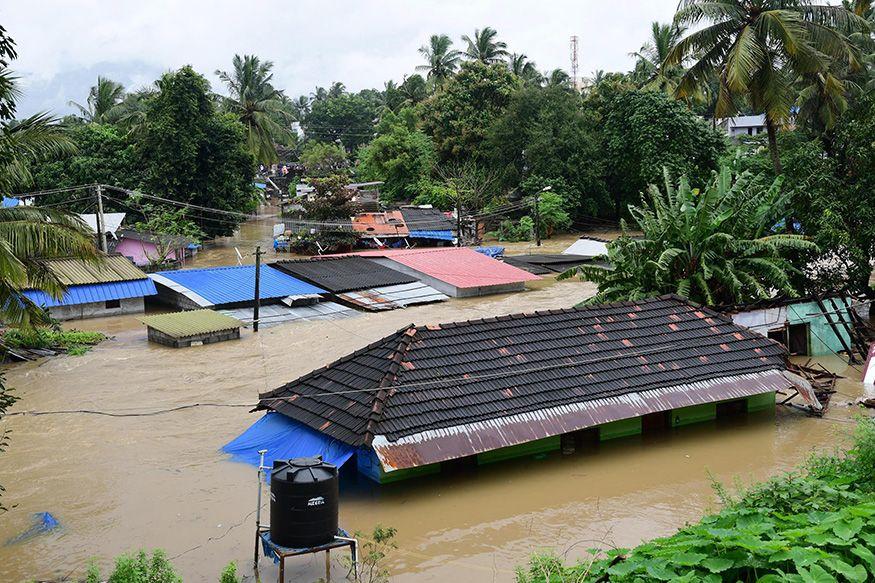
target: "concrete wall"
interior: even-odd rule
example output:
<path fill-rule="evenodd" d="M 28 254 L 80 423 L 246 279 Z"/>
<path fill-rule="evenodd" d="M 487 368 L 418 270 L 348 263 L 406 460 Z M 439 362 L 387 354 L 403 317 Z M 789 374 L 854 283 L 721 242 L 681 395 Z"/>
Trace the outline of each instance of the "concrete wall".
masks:
<path fill-rule="evenodd" d="M 161 284 L 156 282 L 156 288 L 158 292 L 157 299 L 158 301 L 183 310 L 192 310 L 203 309 L 203 307 L 187 297 Z"/>
<path fill-rule="evenodd" d="M 97 302 L 65 306 L 61 306 L 49 308 L 49 312 L 52 317 L 59 320 L 66 320 L 83 319 L 130 314 L 144 313 L 144 300 L 142 296 L 137 298 L 129 298 L 120 300 L 120 307 L 116 308 L 106 308 L 106 302 Z"/>
<path fill-rule="evenodd" d="M 150 258 L 159 259 L 160 253 L 155 244 L 148 242 L 130 239 L 121 239 L 116 248 L 117 252 L 129 258 L 138 266 L 146 266 L 150 264 Z M 177 250 L 169 250 L 166 259 L 172 261 L 177 260 Z M 180 257 L 183 255 L 183 251 L 179 253 Z"/>
<path fill-rule="evenodd" d="M 189 347 L 193 345 L 202 345 L 240 338 L 240 329 L 228 330 L 224 331 L 181 338 L 173 337 L 151 327 L 147 327 L 149 340 L 169 347 L 178 348 Z"/>

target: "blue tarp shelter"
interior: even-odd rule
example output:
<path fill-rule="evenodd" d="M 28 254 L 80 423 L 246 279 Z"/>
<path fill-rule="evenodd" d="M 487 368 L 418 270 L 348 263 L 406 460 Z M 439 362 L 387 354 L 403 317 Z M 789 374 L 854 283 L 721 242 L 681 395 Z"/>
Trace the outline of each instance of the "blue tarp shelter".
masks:
<path fill-rule="evenodd" d="M 453 234 L 451 230 L 410 230 L 409 235 L 412 238 L 428 239 L 449 241 L 453 241 Z"/>
<path fill-rule="evenodd" d="M 352 456 L 356 448 L 347 444 L 327 436 L 305 425 L 279 413 L 267 413 L 239 436 L 224 446 L 221 451 L 231 454 L 233 460 L 257 466 L 260 458 L 258 451 L 264 449 L 268 450 L 265 456 L 265 465 L 272 466 L 274 460 L 321 455 L 324 461 L 340 467 Z"/>

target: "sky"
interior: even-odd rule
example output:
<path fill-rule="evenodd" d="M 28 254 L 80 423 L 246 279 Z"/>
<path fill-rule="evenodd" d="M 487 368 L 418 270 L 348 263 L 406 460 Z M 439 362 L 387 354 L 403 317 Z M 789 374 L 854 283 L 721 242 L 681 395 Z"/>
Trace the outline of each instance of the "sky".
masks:
<path fill-rule="evenodd" d="M 189 64 L 209 79 L 215 91 L 224 91 L 213 71 L 230 69 L 233 54 L 255 54 L 274 63 L 274 85 L 294 97 L 341 80 L 350 91 L 381 87 L 389 78 L 399 83 L 423 61 L 417 49 L 428 42 L 429 35 L 443 32 L 454 38 L 455 48 L 464 49 L 460 36 L 486 26 L 494 27 L 511 52 L 525 53 L 541 70 L 570 69 L 570 36 L 579 36 L 579 72 L 584 78 L 596 70 L 629 70 L 634 62 L 630 56 L 649 36 L 651 21 L 669 22 L 677 0 L 348 0 L 290 1 L 114 0 L 4 0 L 0 6 L 0 22 L 17 43 L 19 58 L 12 64 L 24 93 L 17 110 L 21 117 L 45 110 L 61 115 L 74 111 L 68 104 L 71 99 L 83 103 L 98 74 L 119 81 L 130 91 L 149 84 L 164 72 Z"/>

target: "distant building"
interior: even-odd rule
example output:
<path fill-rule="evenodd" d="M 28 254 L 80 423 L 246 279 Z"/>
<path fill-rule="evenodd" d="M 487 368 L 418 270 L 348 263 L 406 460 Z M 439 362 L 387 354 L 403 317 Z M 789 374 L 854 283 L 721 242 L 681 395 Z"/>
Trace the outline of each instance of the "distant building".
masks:
<path fill-rule="evenodd" d="M 729 137 L 736 138 L 744 136 L 755 136 L 766 131 L 766 126 L 765 115 L 761 114 L 759 115 L 741 116 L 726 118 L 718 121 L 718 126 L 726 132 Z"/>
<path fill-rule="evenodd" d="M 59 300 L 42 290 L 28 289 L 23 292 L 26 297 L 36 304 L 48 309 L 51 316 L 59 320 L 79 319 L 140 313 L 144 313 L 144 297 L 157 294 L 155 284 L 126 257 L 119 255 L 109 255 L 98 265 L 72 258 L 45 260 L 46 266 L 67 288 Z"/>
<path fill-rule="evenodd" d="M 185 237 L 144 232 L 127 229 L 118 229 L 115 234 L 117 240 L 109 245 L 111 249 L 129 258 L 137 265 L 143 267 L 156 264 L 169 263 L 183 264 L 188 259 L 196 254 L 198 246 Z"/>

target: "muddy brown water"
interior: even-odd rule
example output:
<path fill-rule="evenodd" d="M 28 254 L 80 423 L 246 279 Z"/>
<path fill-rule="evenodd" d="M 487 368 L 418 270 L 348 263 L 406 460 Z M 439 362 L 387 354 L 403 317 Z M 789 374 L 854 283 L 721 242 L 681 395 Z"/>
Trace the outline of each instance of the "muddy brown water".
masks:
<path fill-rule="evenodd" d="M 851 409 L 843 404 L 862 393 L 858 373 L 838 358 L 821 359 L 829 367 L 845 375 L 828 419 L 811 419 L 789 410 L 690 427 L 664 434 L 614 441 L 575 455 L 511 461 L 467 472 L 378 487 L 361 478 L 343 482 L 340 523 L 348 530 L 370 531 L 377 523 L 397 528 L 397 548 L 386 561 L 394 581 L 512 581 L 514 565 L 523 565 L 530 553 L 549 548 L 574 561 L 590 547 L 629 546 L 672 531 L 716 507 L 708 473 L 723 481 L 762 479 L 793 467 L 814 450 L 837 448 L 850 428 Z M 187 581 L 216 581 L 223 566 L 234 559 L 244 574 L 252 576 L 256 479 L 253 467 L 229 461 L 218 449 L 258 418 L 244 406 L 192 408 L 155 416 L 111 417 L 82 414 L 8 416 L 0 427 L 12 431 L 9 451 L 0 455 L 0 483 L 8 488 L 2 500 L 12 509 L 0 516 L 0 581 L 57 580 L 82 576 L 88 560 L 94 556 L 106 574 L 115 555 L 140 548 L 164 548 Z M 82 357 L 65 356 L 6 367 L 6 379 L 22 398 L 12 411 L 95 410 L 129 413 L 171 408 L 192 403 L 253 404 L 258 392 L 273 388 L 406 325 L 479 318 L 492 315 L 573 305 L 594 292 L 590 283 L 546 279 L 523 293 L 445 302 L 333 322 L 293 323 L 243 335 L 242 340 L 178 350 L 147 343 L 145 330 L 133 316 L 75 322 L 77 328 L 107 331 L 114 337 Z M 204 250 L 194 265 L 235 263 L 234 244 L 244 254 L 257 243 L 269 245 L 272 218 L 244 224 L 240 235 Z M 50 511 L 63 525 L 59 530 L 11 547 L 2 544 L 29 527 L 32 513 Z M 322 575 L 323 557 L 290 560 L 287 581 L 314 581 Z M 261 558 L 262 579 L 275 581 L 276 566 Z"/>

